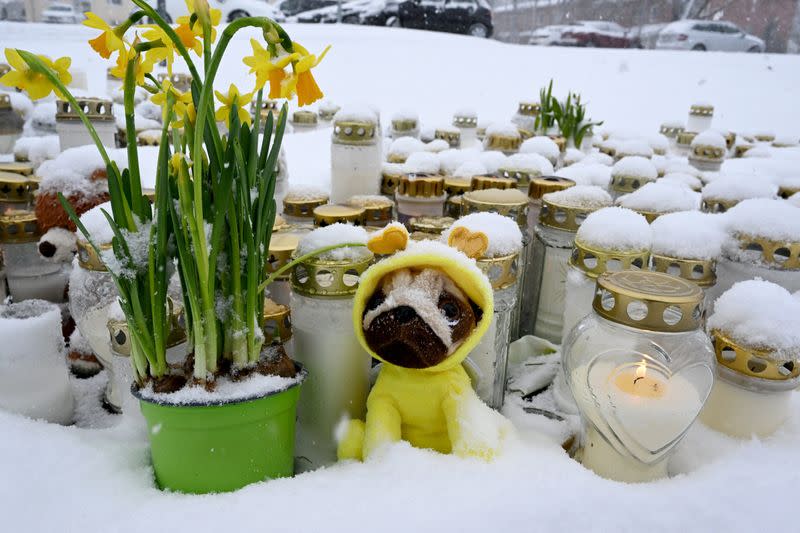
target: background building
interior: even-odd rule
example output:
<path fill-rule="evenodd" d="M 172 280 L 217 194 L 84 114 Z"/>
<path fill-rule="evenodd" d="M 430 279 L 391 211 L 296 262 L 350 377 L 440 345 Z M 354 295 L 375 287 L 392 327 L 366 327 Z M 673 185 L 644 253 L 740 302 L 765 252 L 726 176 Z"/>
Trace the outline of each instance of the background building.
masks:
<path fill-rule="evenodd" d="M 71 4 L 77 13 L 83 13 L 87 11 L 92 11 L 105 20 L 115 24 L 124 20 L 134 8 L 131 0 L 6 0 L 0 0 L 0 19 L 38 22 L 42 20 L 42 13 L 52 4 Z"/>

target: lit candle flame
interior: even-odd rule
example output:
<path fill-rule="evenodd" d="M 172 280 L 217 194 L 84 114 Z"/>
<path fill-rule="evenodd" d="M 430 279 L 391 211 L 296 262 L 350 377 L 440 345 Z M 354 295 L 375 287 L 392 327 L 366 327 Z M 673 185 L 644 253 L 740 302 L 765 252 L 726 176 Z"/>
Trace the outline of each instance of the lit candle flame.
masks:
<path fill-rule="evenodd" d="M 647 365 L 645 360 L 642 360 L 641 362 L 637 364 L 637 369 L 636 367 L 635 374 L 636 378 L 644 378 L 646 377 L 647 369 Z"/>

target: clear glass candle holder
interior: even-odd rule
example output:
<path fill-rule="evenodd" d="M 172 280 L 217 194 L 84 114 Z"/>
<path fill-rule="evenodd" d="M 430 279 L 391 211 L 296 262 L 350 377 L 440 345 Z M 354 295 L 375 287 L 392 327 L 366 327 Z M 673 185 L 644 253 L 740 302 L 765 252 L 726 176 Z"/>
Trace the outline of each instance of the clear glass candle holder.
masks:
<path fill-rule="evenodd" d="M 592 313 L 583 319 L 569 334 L 563 346 L 562 363 L 583 422 L 583 439 L 582 464 L 602 477 L 624 482 L 643 482 L 667 477 L 669 456 L 694 422 L 706 401 L 714 381 L 713 365 L 714 353 L 709 339 L 700 328 L 703 301 L 702 292 L 695 284 L 666 274 L 643 271 L 624 271 L 603 274 L 598 278 Z"/>

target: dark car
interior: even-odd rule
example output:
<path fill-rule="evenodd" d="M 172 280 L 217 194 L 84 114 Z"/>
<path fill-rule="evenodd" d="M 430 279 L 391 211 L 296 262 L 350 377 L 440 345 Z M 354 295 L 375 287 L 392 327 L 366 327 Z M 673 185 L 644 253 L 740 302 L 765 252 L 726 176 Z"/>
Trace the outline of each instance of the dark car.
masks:
<path fill-rule="evenodd" d="M 467 34 L 477 37 L 490 37 L 493 30 L 491 9 L 486 0 L 407 0 L 399 4 L 398 10 L 399 22 L 402 27 Z"/>
<path fill-rule="evenodd" d="M 297 15 L 301 13 L 309 11 L 336 5 L 338 0 L 283 0 L 276 4 L 276 6 L 285 16 L 289 17 Z"/>
<path fill-rule="evenodd" d="M 300 13 L 293 18 L 293 21 L 304 23 L 330 23 L 341 22 L 347 24 L 357 24 L 362 23 L 362 15 L 368 12 L 383 9 L 386 3 L 382 0 L 353 0 L 348 2 L 338 3 L 329 6 Z"/>
<path fill-rule="evenodd" d="M 615 48 L 625 48 L 640 47 L 639 40 L 626 29 L 614 22 L 600 21 L 579 21 L 571 25 L 563 28 L 560 38 L 555 44 L 577 46 Z"/>

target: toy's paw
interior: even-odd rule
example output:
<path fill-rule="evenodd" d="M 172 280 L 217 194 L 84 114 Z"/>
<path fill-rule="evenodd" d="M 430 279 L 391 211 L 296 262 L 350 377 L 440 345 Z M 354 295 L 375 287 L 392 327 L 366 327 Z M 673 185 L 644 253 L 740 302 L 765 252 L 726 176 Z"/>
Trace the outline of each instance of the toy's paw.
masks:
<path fill-rule="evenodd" d="M 339 460 L 363 460 L 363 448 L 365 433 L 365 423 L 360 420 L 353 420 L 343 419 L 337 428 L 336 437 L 338 444 L 337 455 Z"/>
<path fill-rule="evenodd" d="M 476 457 L 488 461 L 499 455 L 507 438 L 513 430 L 511 423 L 503 416 L 486 405 L 471 390 L 458 397 L 458 407 L 456 411 L 456 421 L 458 430 L 452 443 L 452 453 L 462 457 Z"/>
<path fill-rule="evenodd" d="M 71 262 L 77 250 L 75 233 L 63 228 L 57 227 L 49 230 L 39 239 L 38 250 L 41 256 L 50 262 L 59 263 L 66 263 Z"/>

